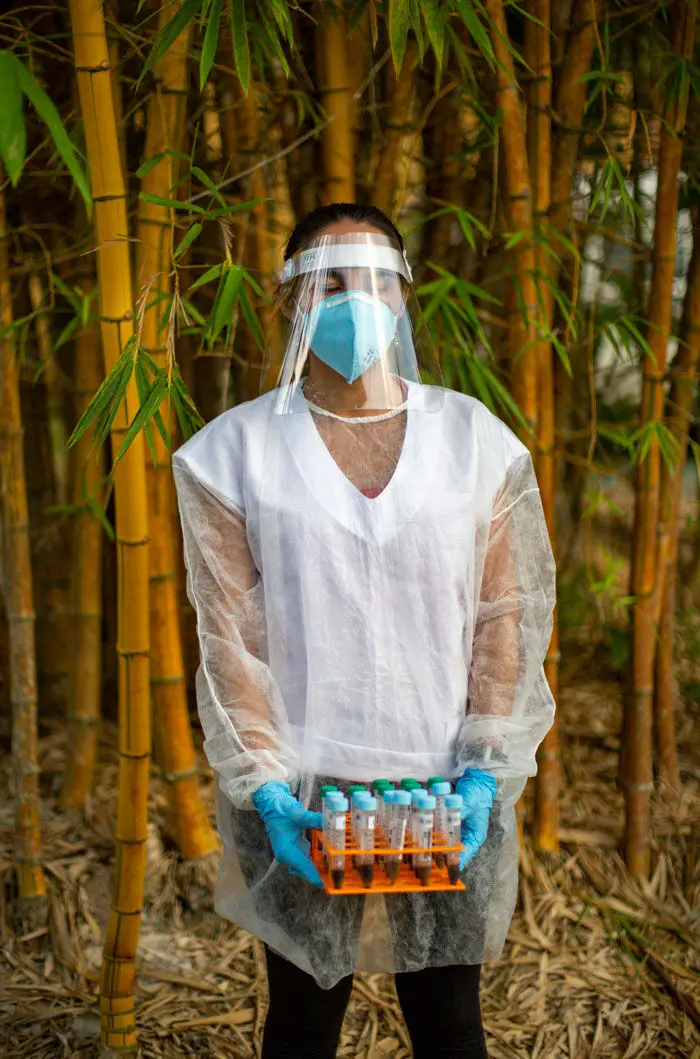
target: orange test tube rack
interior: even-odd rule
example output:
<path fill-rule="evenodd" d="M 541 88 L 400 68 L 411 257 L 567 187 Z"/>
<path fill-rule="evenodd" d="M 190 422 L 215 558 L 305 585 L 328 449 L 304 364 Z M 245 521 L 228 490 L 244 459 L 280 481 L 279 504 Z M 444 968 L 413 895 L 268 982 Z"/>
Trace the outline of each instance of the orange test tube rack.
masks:
<path fill-rule="evenodd" d="M 465 891 L 465 883 L 460 879 L 454 884 L 450 882 L 447 869 L 433 862 L 428 885 L 422 885 L 415 875 L 410 863 L 405 862 L 404 855 L 430 852 L 433 856 L 463 850 L 463 844 L 447 845 L 442 836 L 436 833 L 431 847 L 422 847 L 414 844 L 411 836 L 407 833 L 403 850 L 392 849 L 381 829 L 377 828 L 375 835 L 375 847 L 370 850 L 361 849 L 351 839 L 349 818 L 346 822 L 346 844 L 344 850 L 329 846 L 321 830 L 312 830 L 311 835 L 312 859 L 318 870 L 326 892 L 332 896 L 380 893 L 392 894 L 420 892 Z M 330 857 L 345 857 L 345 879 L 341 888 L 335 887 L 329 871 L 324 866 L 323 850 Z M 353 857 L 358 854 L 374 857 L 374 877 L 370 886 L 365 886 L 353 864 Z M 378 860 L 388 854 L 401 855 L 398 875 L 395 882 L 390 882 Z"/>

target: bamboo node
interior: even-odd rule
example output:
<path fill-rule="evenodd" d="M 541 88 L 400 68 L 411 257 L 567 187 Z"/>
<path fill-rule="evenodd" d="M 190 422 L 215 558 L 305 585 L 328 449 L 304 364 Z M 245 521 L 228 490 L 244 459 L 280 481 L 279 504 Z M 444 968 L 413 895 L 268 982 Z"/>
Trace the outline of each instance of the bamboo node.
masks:
<path fill-rule="evenodd" d="M 161 777 L 163 781 L 169 784 L 174 784 L 182 781 L 186 779 L 197 778 L 198 775 L 196 767 L 187 771 L 173 772 L 161 772 Z"/>
<path fill-rule="evenodd" d="M 184 681 L 184 673 L 181 673 L 169 676 L 151 677 L 150 682 L 152 686 L 174 686 Z"/>

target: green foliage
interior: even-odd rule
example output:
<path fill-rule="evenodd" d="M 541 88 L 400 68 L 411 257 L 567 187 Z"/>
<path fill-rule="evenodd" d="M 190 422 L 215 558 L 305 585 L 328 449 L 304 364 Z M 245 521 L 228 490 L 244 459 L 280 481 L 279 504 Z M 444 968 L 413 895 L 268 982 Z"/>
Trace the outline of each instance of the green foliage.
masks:
<path fill-rule="evenodd" d="M 46 126 L 55 147 L 69 171 L 89 210 L 92 205 L 87 177 L 79 161 L 56 108 L 33 74 L 11 50 L 0 51 L 0 156 L 6 167 L 13 186 L 16 186 L 24 165 L 26 146 L 26 137 L 22 107 L 22 94 L 26 97 Z"/>
<path fill-rule="evenodd" d="M 155 424 L 166 446 L 170 447 L 169 434 L 162 417 L 161 409 L 165 401 L 174 407 L 185 441 L 202 426 L 203 422 L 185 385 L 177 364 L 172 364 L 165 370 L 156 365 L 148 353 L 138 346 L 138 336 L 132 336 L 81 417 L 68 441 L 68 448 L 72 447 L 92 425 L 94 446 L 102 447 L 113 425 L 117 412 L 124 401 L 133 375 L 139 398 L 139 407 L 128 427 L 119 449 L 113 458 L 113 470 L 120 461 L 139 432 L 143 430 L 155 460 L 152 425 Z"/>
<path fill-rule="evenodd" d="M 8 51 L 0 51 L 0 157 L 4 163 L 13 187 L 16 186 L 24 164 L 26 152 L 26 136 L 22 106 L 22 94 L 17 75 L 14 55 Z"/>

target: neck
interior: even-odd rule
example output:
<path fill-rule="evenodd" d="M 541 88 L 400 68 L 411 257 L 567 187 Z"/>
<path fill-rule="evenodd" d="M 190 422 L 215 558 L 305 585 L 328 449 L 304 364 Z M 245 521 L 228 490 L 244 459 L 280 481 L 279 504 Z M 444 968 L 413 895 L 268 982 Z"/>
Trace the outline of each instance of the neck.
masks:
<path fill-rule="evenodd" d="M 309 372 L 304 388 L 305 396 L 313 403 L 336 414 L 356 417 L 363 416 L 373 416 L 389 411 L 403 403 L 404 398 L 401 386 L 397 380 L 383 371 L 381 364 L 376 364 L 363 375 L 352 383 L 348 383 L 336 372 L 310 352 L 309 361 Z"/>

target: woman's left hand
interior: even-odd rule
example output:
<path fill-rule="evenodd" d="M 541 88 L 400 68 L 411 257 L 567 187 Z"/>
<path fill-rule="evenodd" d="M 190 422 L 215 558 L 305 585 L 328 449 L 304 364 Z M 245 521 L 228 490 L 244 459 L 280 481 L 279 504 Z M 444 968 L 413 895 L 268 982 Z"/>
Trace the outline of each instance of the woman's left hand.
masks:
<path fill-rule="evenodd" d="M 460 872 L 477 853 L 487 837 L 489 817 L 497 790 L 497 782 L 494 776 L 482 770 L 467 769 L 455 785 L 455 792 L 461 795 L 463 800 L 461 837 L 465 848 L 460 854 Z"/>

